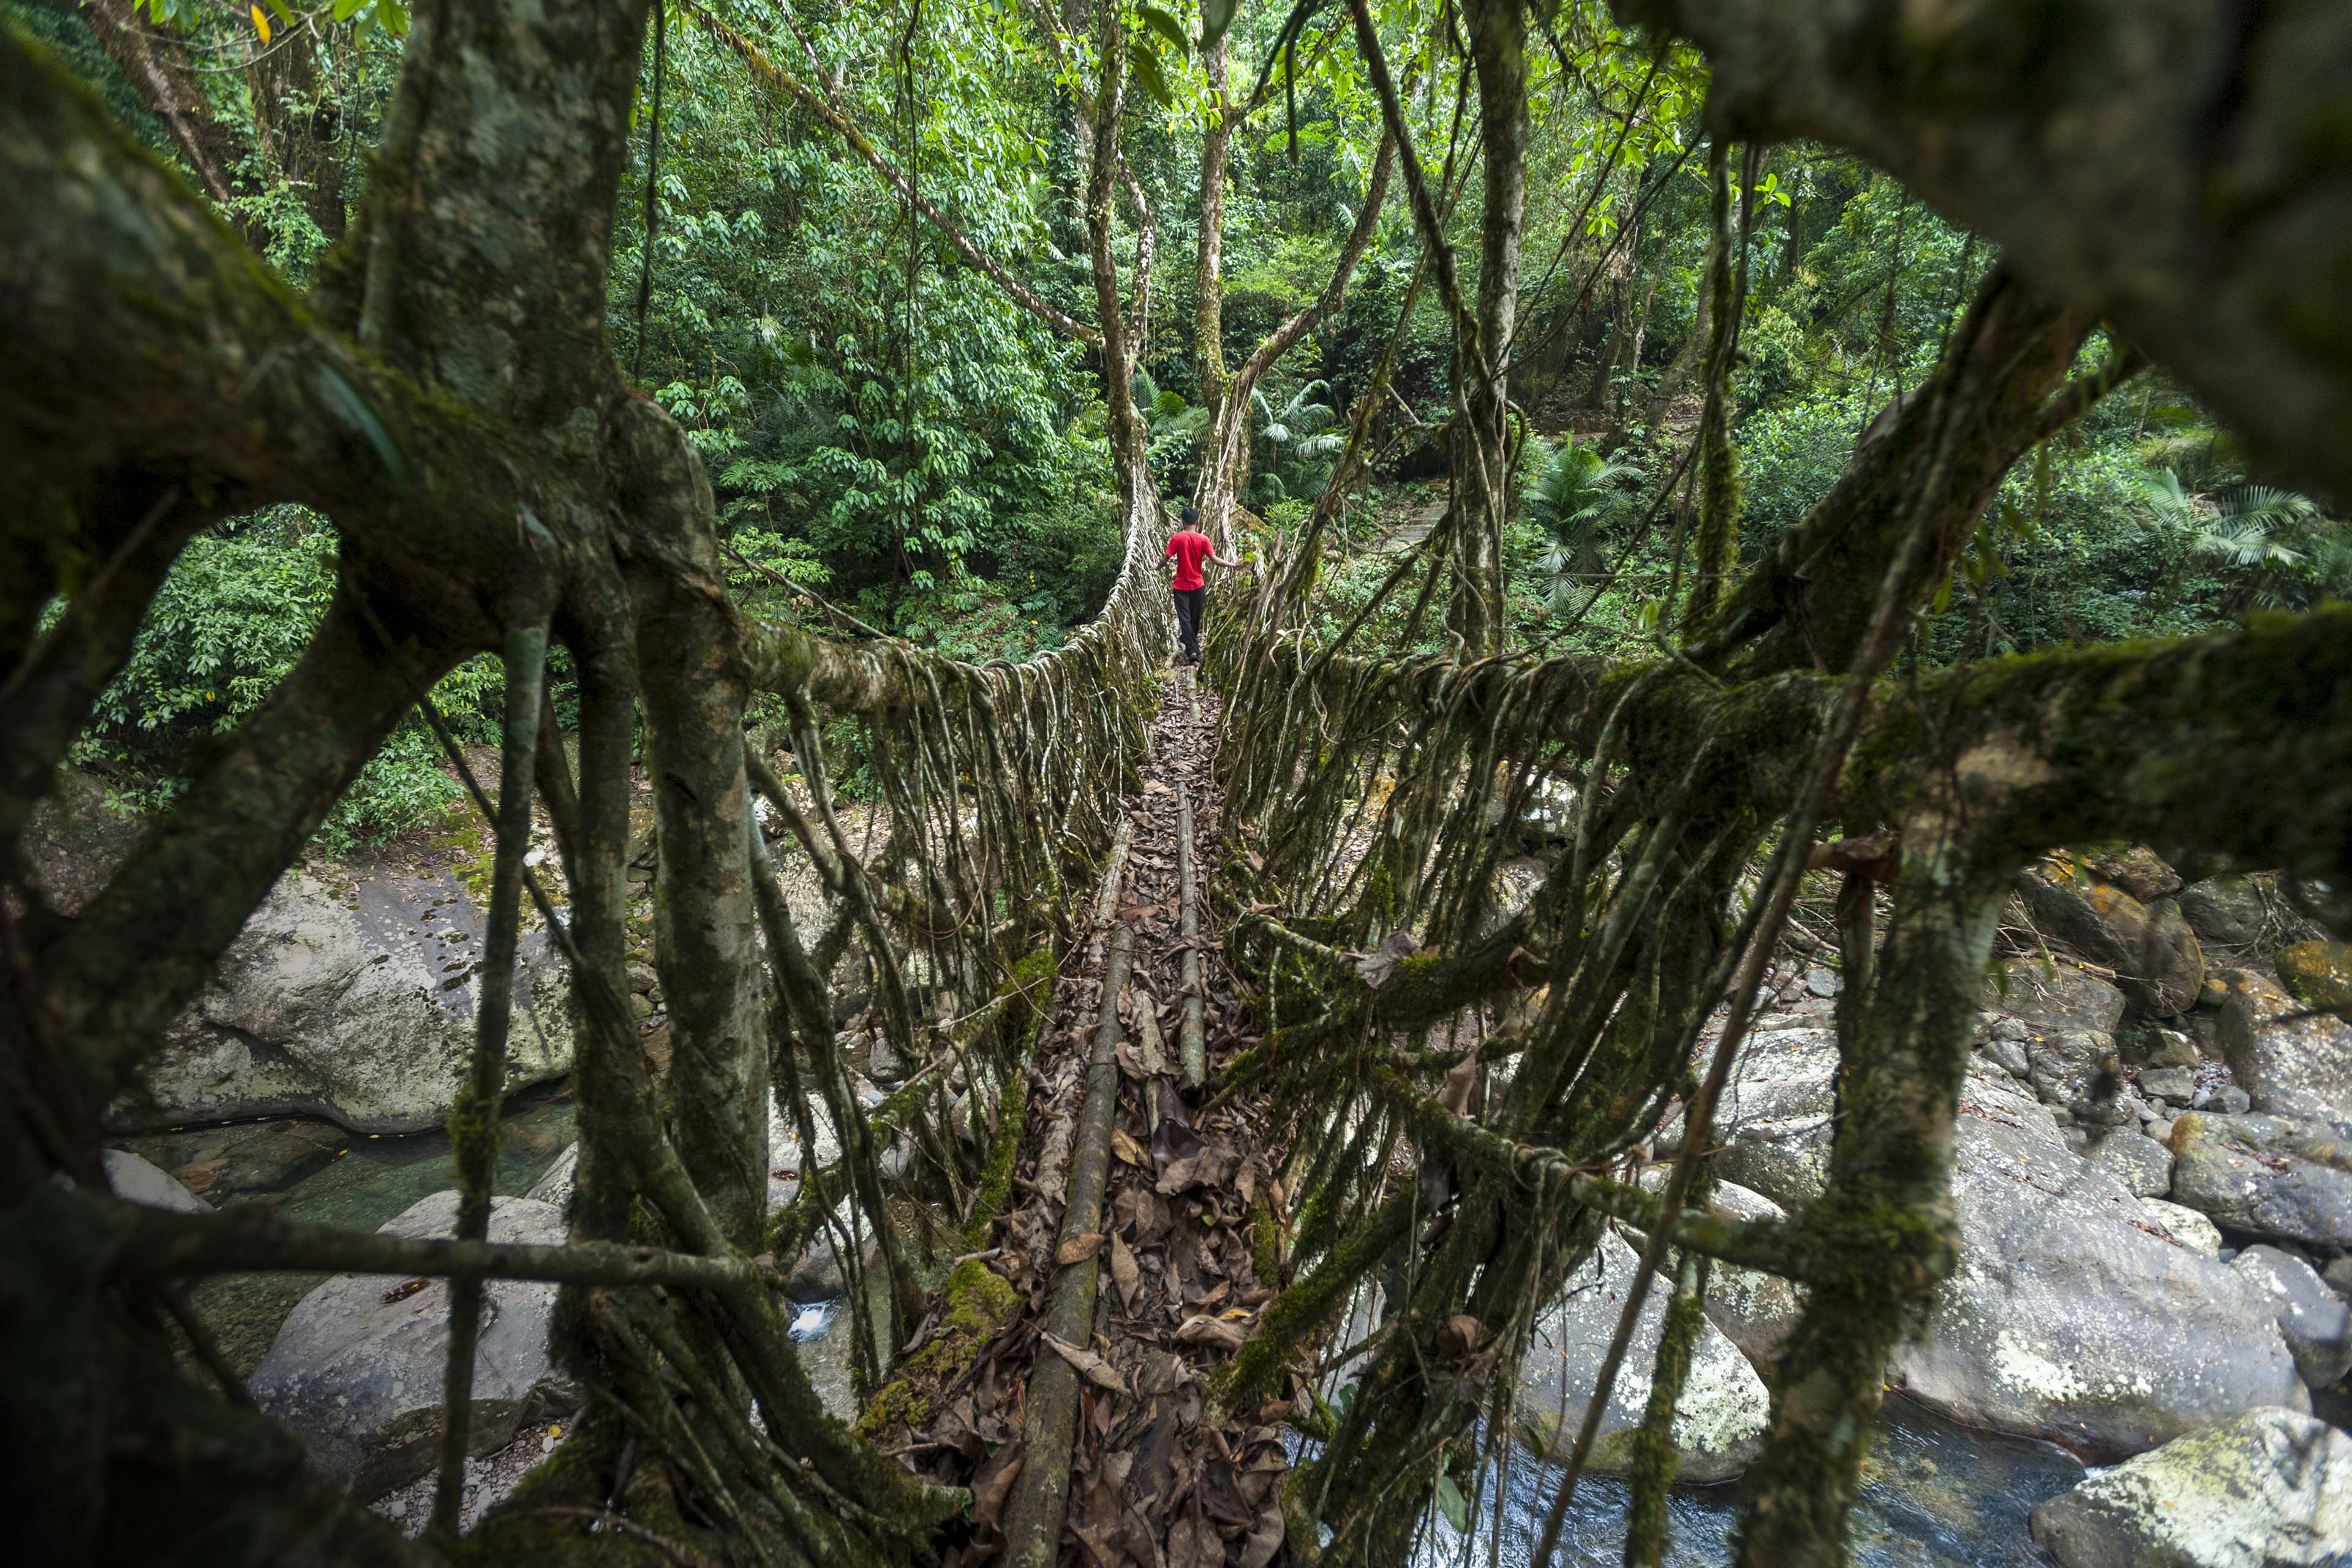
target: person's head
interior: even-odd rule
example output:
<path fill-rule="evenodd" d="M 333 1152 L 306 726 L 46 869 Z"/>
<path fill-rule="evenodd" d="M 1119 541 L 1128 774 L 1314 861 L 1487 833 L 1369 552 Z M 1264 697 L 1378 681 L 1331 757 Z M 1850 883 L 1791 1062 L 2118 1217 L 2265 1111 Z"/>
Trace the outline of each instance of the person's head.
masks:
<path fill-rule="evenodd" d="M 1200 520 L 1200 511 L 1196 506 L 1187 504 L 1181 510 L 1181 520 L 1183 527 L 1187 529 L 1194 528 Z"/>

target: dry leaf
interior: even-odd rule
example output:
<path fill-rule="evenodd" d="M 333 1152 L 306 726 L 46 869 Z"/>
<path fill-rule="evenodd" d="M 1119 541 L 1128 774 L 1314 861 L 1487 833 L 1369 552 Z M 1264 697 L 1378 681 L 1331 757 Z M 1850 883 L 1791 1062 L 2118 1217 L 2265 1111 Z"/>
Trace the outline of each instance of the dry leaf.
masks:
<path fill-rule="evenodd" d="M 1138 1142 L 1123 1129 L 1114 1128 L 1111 1134 L 1111 1150 L 1116 1156 L 1132 1166 L 1142 1168 L 1149 1168 L 1149 1155 Z"/>
<path fill-rule="evenodd" d="M 1179 1342 L 1195 1345 L 1208 1345 L 1231 1352 L 1240 1350 L 1245 1342 L 1244 1335 L 1236 1324 L 1214 1317 L 1203 1315 L 1189 1319 L 1177 1330 L 1176 1338 Z"/>
<path fill-rule="evenodd" d="M 1055 1255 L 1056 1265 L 1066 1267 L 1093 1258 L 1102 1246 L 1105 1237 L 1102 1232 L 1090 1231 L 1073 1236 L 1062 1243 Z"/>
<path fill-rule="evenodd" d="M 1126 1306 L 1131 1309 L 1140 1290 L 1141 1285 L 1140 1270 L 1133 1252 L 1121 1237 L 1114 1233 L 1110 1239 L 1110 1266 L 1113 1280 Z"/>
<path fill-rule="evenodd" d="M 1172 1071 L 1165 1048 L 1165 1040 L 1149 997 L 1139 997 L 1135 1018 L 1139 1041 L 1139 1053 L 1144 1072 L 1152 1075 L 1165 1075 Z"/>
<path fill-rule="evenodd" d="M 1040 1332 L 1041 1341 L 1057 1353 L 1085 1378 L 1109 1391 L 1126 1395 L 1129 1392 L 1126 1383 L 1106 1359 L 1095 1352 L 1071 1345 L 1050 1332 Z"/>

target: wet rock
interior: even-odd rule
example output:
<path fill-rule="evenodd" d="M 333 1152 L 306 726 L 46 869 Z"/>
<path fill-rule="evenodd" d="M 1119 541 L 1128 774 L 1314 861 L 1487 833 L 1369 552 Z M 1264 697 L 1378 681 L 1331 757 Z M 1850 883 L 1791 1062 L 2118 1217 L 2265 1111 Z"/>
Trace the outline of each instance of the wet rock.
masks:
<path fill-rule="evenodd" d="M 847 1294 L 850 1283 L 845 1258 L 852 1241 L 854 1205 L 851 1198 L 843 1198 L 831 1219 L 804 1247 L 787 1275 L 785 1292 L 789 1300 L 800 1302 L 830 1301 Z M 860 1217 L 854 1222 L 855 1241 L 862 1272 L 871 1270 L 880 1255 L 879 1239 Z"/>
<path fill-rule="evenodd" d="M 2168 1238 L 2210 1257 L 2218 1258 L 2222 1247 L 2221 1233 L 2211 1221 L 2201 1214 L 2177 1203 L 2146 1196 L 2140 1200 L 2144 1215 Z"/>
<path fill-rule="evenodd" d="M 2032 1537 L 2068 1568 L 2321 1568 L 2352 1553 L 2352 1437 L 2307 1415 L 2283 1409 L 2258 1409 L 2214 1429 L 2185 1436 L 2117 1466 L 2036 1507 L 2030 1518 Z"/>
<path fill-rule="evenodd" d="M 1525 1417 L 1556 1428 L 1556 1444 L 1563 1452 L 1580 1428 L 1637 1267 L 1636 1253 L 1613 1234 L 1604 1234 L 1596 1254 L 1571 1274 L 1560 1300 L 1539 1317 L 1519 1373 L 1517 1407 Z M 1711 1321 L 1700 1326 L 1672 1433 L 1682 1456 L 1680 1479 L 1694 1484 L 1736 1477 L 1755 1458 L 1769 1420 L 1769 1397 L 1760 1376 Z M 1590 1465 L 1597 1473 L 1622 1475 L 1629 1468 L 1632 1442 L 1646 1405 L 1669 1293 L 1663 1280 L 1652 1289 L 1609 1396 Z"/>
<path fill-rule="evenodd" d="M 2227 1115 L 2191 1111 L 2175 1121 L 2171 1142 L 2175 1158 L 2174 1197 L 2233 1229 L 2332 1249 L 2352 1247 L 2352 1146 L 2325 1125 L 2260 1114 Z"/>
<path fill-rule="evenodd" d="M 2022 874 L 2021 884 L 2027 904 L 2041 923 L 2092 961 L 2118 972 L 2117 986 L 2138 1011 L 2147 1016 L 2168 1016 L 2185 1011 L 2199 996 L 2205 967 L 2201 946 L 2176 901 L 2165 898 L 2147 904 L 2115 884 L 2101 880 L 2077 856 L 2058 851 Z"/>
<path fill-rule="evenodd" d="M 2164 1197 L 2170 1189 L 2173 1159 L 2169 1150 L 2133 1128 L 2116 1131 L 2096 1144 L 2090 1154 L 2091 1163 L 2136 1197 Z"/>
<path fill-rule="evenodd" d="M 1898 1350 L 1889 1380 L 1926 1405 L 1963 1423 L 2063 1443 L 2086 1454 L 2135 1453 L 2258 1405 L 2305 1400 L 2270 1311 L 2246 1282 L 2208 1254 L 2168 1234 L 2145 1204 L 2097 1165 L 2069 1154 L 2032 1102 L 1976 1076 L 1965 1087 L 1954 1148 L 1952 1192 L 1959 1244 L 1956 1270 L 1939 1292 L 1923 1331 Z"/>
<path fill-rule="evenodd" d="M 446 1282 L 344 1275 L 332 1278 L 302 1298 L 248 1382 L 260 1409 L 296 1433 L 316 1470 L 362 1497 L 378 1496 L 430 1468 L 440 1439 L 449 1311 Z M 474 1366 L 471 1452 L 486 1453 L 506 1445 L 521 1423 L 573 1406 L 578 1394 L 550 1358 L 550 1331 L 558 1287 L 546 1282 L 499 1280 L 490 1282 Z M 493 1198 L 488 1237 L 494 1242 L 559 1244 L 566 1237 L 561 1213 L 545 1202 Z M 381 1228 L 384 1234 L 417 1238 L 454 1235 L 458 1194 L 452 1191 L 431 1194 Z"/>
<path fill-rule="evenodd" d="M 107 1184 L 114 1195 L 126 1201 L 174 1212 L 196 1214 L 212 1212 L 213 1207 L 158 1167 L 133 1152 L 110 1148 L 100 1152 Z"/>
<path fill-rule="evenodd" d="M 2352 1007 L 2352 944 L 2336 942 L 2316 941 L 2295 943 L 2279 950 L 2273 957 L 2281 983 L 2289 993 L 2307 1006 L 2338 1012 Z"/>
<path fill-rule="evenodd" d="M 2221 876 L 2189 885 L 2178 898 L 2184 918 L 2201 940 L 2224 947 L 2249 947 L 2260 942 L 2270 921 L 2268 903 L 2262 888 L 2249 877 L 2235 874 Z"/>
<path fill-rule="evenodd" d="M 2271 1246 L 2258 1245 L 2242 1250 L 2229 1266 L 2247 1279 L 2275 1311 L 2277 1323 L 2305 1383 L 2314 1388 L 2326 1388 L 2352 1370 L 2352 1307 L 2330 1289 L 2318 1273 L 2305 1259 Z"/>
<path fill-rule="evenodd" d="M 2103 979 L 2070 966 L 2025 958 L 2002 960 L 1994 980 L 1987 984 L 1979 1001 L 1986 1011 L 2065 1028 L 2076 1028 L 2111 1035 L 2121 1020 L 2126 1001 L 2122 992 Z"/>
<path fill-rule="evenodd" d="M 470 1058 L 482 940 L 481 917 L 455 875 L 446 870 L 426 878 L 386 871 L 346 885 L 299 869 L 281 879 L 225 953 L 211 985 L 167 1030 L 163 1047 L 141 1069 L 137 1087 L 108 1110 L 110 1125 L 125 1129 L 292 1114 L 321 1116 L 359 1131 L 405 1132 L 439 1125 L 454 1104 Z M 507 1088 L 514 1090 L 568 1072 L 572 1051 L 566 967 L 539 931 L 522 940 Z"/>
<path fill-rule="evenodd" d="M 2352 1026 L 2328 1013 L 2316 1013 L 2263 976 L 2250 970 L 2231 969 L 2221 973 L 2230 992 L 2220 1016 L 2220 1045 L 2237 1081 L 2248 1093 L 2253 1110 L 2275 1115 L 2335 1121 L 2352 1121 Z"/>
<path fill-rule="evenodd" d="M 527 1199 L 548 1204 L 561 1211 L 567 1209 L 575 1185 L 579 1147 L 575 1142 L 565 1148 L 553 1163 L 522 1195 Z"/>
<path fill-rule="evenodd" d="M 2107 846 L 2086 851 L 2082 858 L 2088 870 L 2097 879 L 2120 889 L 2145 904 L 2180 891 L 2182 879 L 2178 871 L 2146 846 Z"/>

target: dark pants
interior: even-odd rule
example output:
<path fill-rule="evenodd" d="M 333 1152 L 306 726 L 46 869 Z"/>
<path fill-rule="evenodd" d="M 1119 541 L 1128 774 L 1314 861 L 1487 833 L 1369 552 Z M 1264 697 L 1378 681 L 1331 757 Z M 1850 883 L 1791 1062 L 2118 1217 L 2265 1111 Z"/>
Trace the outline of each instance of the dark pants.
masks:
<path fill-rule="evenodd" d="M 1199 628 L 1205 589 L 1171 589 L 1182 657 L 1189 662 L 1198 662 L 1200 657 Z"/>

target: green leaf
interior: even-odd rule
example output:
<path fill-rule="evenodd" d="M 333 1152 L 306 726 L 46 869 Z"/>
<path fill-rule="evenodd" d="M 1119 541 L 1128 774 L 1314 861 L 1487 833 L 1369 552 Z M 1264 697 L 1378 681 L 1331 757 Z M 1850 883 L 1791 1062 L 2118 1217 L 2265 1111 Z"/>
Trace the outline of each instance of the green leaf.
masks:
<path fill-rule="evenodd" d="M 1192 46 L 1192 40 L 1180 23 L 1170 13 L 1145 3 L 1137 6 L 1138 16 L 1146 26 L 1163 37 L 1182 58 L 1189 57 Z"/>
<path fill-rule="evenodd" d="M 1202 26 L 1201 47 L 1209 47 L 1226 34 L 1237 15 L 1239 0 L 1201 0 Z"/>
<path fill-rule="evenodd" d="M 1161 68 L 1157 52 L 1139 39 L 1130 39 L 1129 50 L 1129 68 L 1138 87 L 1162 107 L 1173 107 L 1173 94 Z"/>
<path fill-rule="evenodd" d="M 1468 1502 L 1450 1474 L 1441 1474 L 1438 1479 L 1436 1492 L 1439 1508 L 1448 1523 L 1458 1532 L 1467 1532 L 1469 1521 Z"/>

